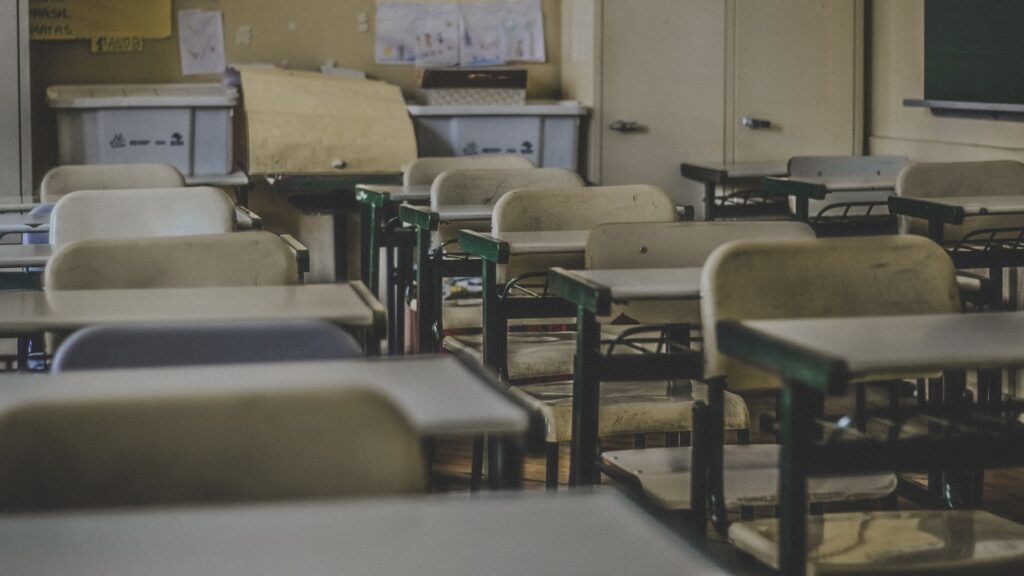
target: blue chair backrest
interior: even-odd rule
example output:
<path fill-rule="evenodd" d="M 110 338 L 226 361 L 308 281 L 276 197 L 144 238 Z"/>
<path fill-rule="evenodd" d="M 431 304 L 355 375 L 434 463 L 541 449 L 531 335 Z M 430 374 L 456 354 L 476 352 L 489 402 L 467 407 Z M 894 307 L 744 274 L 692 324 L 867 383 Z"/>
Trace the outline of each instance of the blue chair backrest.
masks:
<path fill-rule="evenodd" d="M 272 322 L 208 322 L 141 325 L 112 325 L 91 327 L 78 331 L 61 344 L 53 359 L 52 370 L 56 372 L 71 370 L 133 368 L 171 366 L 342 359 L 362 356 L 361 348 L 352 336 L 337 326 L 317 321 L 276 321 Z"/>

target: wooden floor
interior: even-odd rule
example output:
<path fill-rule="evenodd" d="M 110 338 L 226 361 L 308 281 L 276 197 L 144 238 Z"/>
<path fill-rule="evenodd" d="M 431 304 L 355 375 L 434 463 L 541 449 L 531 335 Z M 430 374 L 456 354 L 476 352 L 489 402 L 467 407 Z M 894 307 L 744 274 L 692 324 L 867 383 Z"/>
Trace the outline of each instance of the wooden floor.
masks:
<path fill-rule="evenodd" d="M 983 508 L 993 513 L 1024 524 L 1024 468 L 986 470 Z M 468 492 L 469 486 L 471 443 L 467 440 L 443 440 L 436 443 L 433 467 L 436 489 L 444 491 Z M 726 539 L 709 530 L 708 552 L 729 569 L 739 574 L 761 575 L 774 573 L 749 559 L 739 557 Z M 524 473 L 524 490 L 544 490 L 545 464 L 543 456 L 527 458 Z M 753 423 L 758 422 L 760 413 L 774 413 L 774 401 L 747 400 Z M 568 445 L 562 445 L 559 471 L 561 485 L 559 490 L 565 491 L 568 477 Z M 633 438 L 602 439 L 602 445 L 605 450 L 632 448 Z M 664 445 L 664 439 L 657 435 L 650 435 L 647 440 L 647 447 Z M 752 434 L 752 442 L 771 442 L 772 438 L 755 430 Z M 899 505 L 901 509 L 911 509 L 917 507 L 913 502 L 901 499 Z M 606 477 L 602 483 L 608 487 L 614 487 L 616 482 Z M 758 510 L 758 516 L 772 514 L 771 509 Z M 842 411 L 846 409 L 845 404 L 833 408 Z"/>

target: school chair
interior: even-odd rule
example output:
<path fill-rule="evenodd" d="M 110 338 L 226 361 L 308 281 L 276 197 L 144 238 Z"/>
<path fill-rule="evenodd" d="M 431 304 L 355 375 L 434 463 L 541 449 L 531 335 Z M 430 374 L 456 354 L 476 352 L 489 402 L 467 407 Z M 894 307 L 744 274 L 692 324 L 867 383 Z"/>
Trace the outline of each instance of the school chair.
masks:
<path fill-rule="evenodd" d="M 821 200 L 808 199 L 808 214 L 810 221 L 818 230 L 820 235 L 830 235 L 856 233 L 892 233 L 892 226 L 886 202 L 894 191 L 886 189 L 836 192 Z M 859 178 L 890 177 L 894 180 L 899 173 L 909 162 L 908 158 L 897 156 L 797 156 L 790 159 L 788 166 L 789 177 L 793 179 L 804 177 L 843 180 L 855 180 Z M 791 211 L 796 212 L 796 198 L 791 196 L 789 200 Z"/>
<path fill-rule="evenodd" d="M 1024 163 L 1010 160 L 996 161 L 929 163 L 914 163 L 906 167 L 897 177 L 896 194 L 901 197 L 918 198 L 966 197 L 981 196 L 1024 196 Z M 992 230 L 994 239 L 1009 239 L 1016 242 L 1022 232 L 1022 219 L 1019 214 L 966 219 L 961 225 L 947 224 L 943 226 L 943 242 L 952 247 L 965 240 L 983 240 Z M 1002 298 L 1002 268 L 996 267 L 988 270 L 988 276 L 965 270 L 958 271 L 958 279 L 963 299 L 979 305 L 987 304 L 1000 306 Z M 898 219 L 899 233 L 929 236 L 928 221 L 920 218 L 912 218 L 900 215 Z"/>
<path fill-rule="evenodd" d="M 51 369 L 54 373 L 73 370 L 158 367 L 169 366 L 343 359 L 362 356 L 361 348 L 354 338 L 337 326 L 321 321 L 276 321 L 272 322 L 201 322 L 143 325 L 117 325 L 93 326 L 74 332 L 63 344 L 54 356 Z"/>
<path fill-rule="evenodd" d="M 425 491 L 426 481 L 421 439 L 398 407 L 382 393 L 358 387 L 305 387 L 288 383 L 269 388 L 179 392 L 171 389 L 155 394 L 152 390 L 134 394 L 114 378 L 106 389 L 16 396 L 0 406 L 0 512 L 37 512 L 69 509 L 138 506 L 169 506 L 382 495 Z"/>
<path fill-rule="evenodd" d="M 55 246 L 79 240 L 227 233 L 235 230 L 235 217 L 234 204 L 223 191 L 212 187 L 97 190 L 81 190 L 67 194 L 58 201 L 51 215 L 50 243 Z"/>
<path fill-rule="evenodd" d="M 776 376 L 717 352 L 715 328 L 721 320 L 869 316 L 958 313 L 960 304 L 955 273 L 946 252 L 928 239 L 908 236 L 821 240 L 814 242 L 735 243 L 719 249 L 710 258 L 702 280 L 706 294 L 702 304 L 706 329 L 707 375 L 723 377 L 728 387 L 737 392 L 781 386 Z M 813 546 L 830 559 L 814 567 L 814 573 L 928 574 L 1019 573 L 1019 559 L 1012 561 L 1011 555 L 984 554 L 950 557 L 948 562 L 917 561 L 914 553 L 922 547 L 974 547 L 975 537 L 980 540 L 1004 530 L 1011 539 L 1023 529 L 984 512 L 966 511 L 914 512 L 880 511 L 814 515 L 807 520 Z M 771 536 L 775 520 L 738 521 L 729 526 L 729 537 L 739 550 L 769 564 L 777 562 L 778 552 Z M 724 473 L 718 466 L 710 470 L 712 493 L 728 500 L 729 476 L 738 473 L 729 466 L 729 451 L 724 452 Z M 860 383 L 893 381 L 919 374 L 877 374 Z M 869 475 L 844 475 L 848 490 L 855 490 L 855 480 Z M 867 499 L 871 493 L 862 489 L 849 494 Z M 826 501 L 840 498 L 811 497 L 811 501 Z M 829 483 L 839 482 L 840 476 L 823 479 Z M 972 527 L 958 531 L 957 525 Z"/>
<path fill-rule="evenodd" d="M 440 207 L 454 205 L 495 205 L 502 196 L 515 189 L 570 187 L 584 187 L 584 182 L 577 174 L 568 170 L 558 168 L 520 169 L 471 169 L 448 170 L 439 175 L 433 182 L 431 188 L 431 209 L 436 211 Z M 443 336 L 448 330 L 462 333 L 479 331 L 481 324 L 481 309 L 478 300 L 465 301 L 441 300 L 440 284 L 444 277 L 437 276 L 432 280 L 436 285 L 433 309 L 441 312 L 432 316 L 439 323 L 434 332 Z M 491 227 L 491 219 L 475 221 L 439 222 L 437 231 L 432 234 L 432 259 L 442 264 L 430 267 L 435 269 L 443 265 L 444 259 L 461 259 L 458 250 L 448 250 L 457 240 L 457 232 L 462 229 L 489 231 Z M 424 305 L 417 301 L 416 306 Z"/>
<path fill-rule="evenodd" d="M 131 189 L 154 188 L 180 188 L 186 186 L 185 177 L 174 167 L 166 164 L 148 163 L 132 164 L 63 165 L 52 168 L 45 175 L 40 184 L 40 201 L 44 204 L 52 204 L 69 193 L 81 190 Z"/>
<path fill-rule="evenodd" d="M 744 239 L 722 245 L 709 254 L 703 269 L 701 309 L 704 337 L 705 377 L 708 387 L 725 385 L 726 391 L 744 396 L 779 390 L 781 384 L 774 376 L 717 353 L 715 325 L 722 320 L 958 312 L 959 306 L 952 269 L 942 251 L 927 241 L 886 237 L 816 240 L 794 238 L 789 240 Z M 605 452 L 602 456 L 604 462 L 641 488 L 650 500 L 669 511 L 690 509 L 691 454 L 689 447 Z M 778 445 L 724 446 L 720 505 L 729 508 L 769 504 L 776 500 Z M 809 492 L 811 502 L 882 499 L 896 489 L 894 474 L 868 474 L 811 479 Z M 719 422 L 728 416 L 728 402 L 716 408 Z M 717 512 L 719 523 L 724 520 L 724 509 Z"/>
<path fill-rule="evenodd" d="M 422 185 L 431 185 L 436 178 L 445 171 L 459 169 L 531 169 L 536 167 L 526 156 L 508 155 L 474 155 L 455 157 L 429 157 L 416 159 L 404 167 L 403 174 L 403 186 L 408 187 Z"/>

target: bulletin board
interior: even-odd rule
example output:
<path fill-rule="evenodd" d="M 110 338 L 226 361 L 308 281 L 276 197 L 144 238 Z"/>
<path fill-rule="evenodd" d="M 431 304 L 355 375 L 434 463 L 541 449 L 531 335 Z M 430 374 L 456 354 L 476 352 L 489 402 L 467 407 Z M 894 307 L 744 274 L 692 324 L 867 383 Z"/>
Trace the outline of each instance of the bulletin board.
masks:
<path fill-rule="evenodd" d="M 172 34 L 171 11 L 172 0 L 30 0 L 30 39 L 35 40 L 58 40 L 112 38 L 145 38 L 150 39 L 169 38 Z"/>

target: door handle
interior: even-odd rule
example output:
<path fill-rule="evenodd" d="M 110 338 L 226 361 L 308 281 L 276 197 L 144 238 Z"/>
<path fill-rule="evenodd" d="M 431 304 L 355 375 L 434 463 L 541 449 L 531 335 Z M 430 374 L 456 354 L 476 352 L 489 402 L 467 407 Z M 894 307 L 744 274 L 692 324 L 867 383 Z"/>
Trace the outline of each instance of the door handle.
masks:
<path fill-rule="evenodd" d="M 647 132 L 647 127 L 634 121 L 617 120 L 612 122 L 608 126 L 610 130 L 624 133 Z"/>
<path fill-rule="evenodd" d="M 767 129 L 771 128 L 772 124 L 770 120 L 761 119 L 745 116 L 741 118 L 741 123 L 744 127 L 755 130 L 760 129 Z"/>

